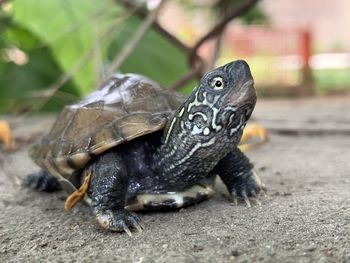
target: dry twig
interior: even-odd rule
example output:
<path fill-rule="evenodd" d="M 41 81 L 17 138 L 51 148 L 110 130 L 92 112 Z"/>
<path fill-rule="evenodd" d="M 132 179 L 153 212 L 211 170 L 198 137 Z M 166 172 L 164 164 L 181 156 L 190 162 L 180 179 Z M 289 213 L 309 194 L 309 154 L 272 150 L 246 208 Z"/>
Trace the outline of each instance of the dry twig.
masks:
<path fill-rule="evenodd" d="M 15 142 L 10 126 L 8 122 L 3 120 L 0 120 L 0 142 L 3 142 L 6 150 L 11 150 L 15 148 Z"/>
<path fill-rule="evenodd" d="M 206 42 L 212 38 L 217 36 L 221 34 L 226 27 L 229 22 L 245 13 L 251 9 L 259 0 L 251 0 L 247 1 L 236 9 L 233 10 L 229 12 L 227 16 L 226 16 L 220 21 L 206 34 L 196 42 L 196 43 L 193 47 L 189 55 L 189 60 L 191 65 L 193 65 L 196 61 L 197 53 L 199 48 Z"/>

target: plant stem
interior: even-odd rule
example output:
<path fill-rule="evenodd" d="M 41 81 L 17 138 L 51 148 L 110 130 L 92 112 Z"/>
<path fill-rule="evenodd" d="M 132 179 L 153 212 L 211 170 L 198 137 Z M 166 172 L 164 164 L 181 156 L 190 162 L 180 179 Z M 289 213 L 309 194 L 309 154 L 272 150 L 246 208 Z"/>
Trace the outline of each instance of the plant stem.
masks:
<path fill-rule="evenodd" d="M 140 42 L 144 35 L 145 35 L 156 19 L 160 9 L 162 8 L 164 1 L 160 1 L 159 5 L 149 13 L 145 20 L 143 22 L 131 38 L 126 44 L 123 49 L 116 58 L 111 64 L 109 68 L 107 76 L 113 73 L 118 69 L 120 68 L 120 67 L 135 48 Z"/>

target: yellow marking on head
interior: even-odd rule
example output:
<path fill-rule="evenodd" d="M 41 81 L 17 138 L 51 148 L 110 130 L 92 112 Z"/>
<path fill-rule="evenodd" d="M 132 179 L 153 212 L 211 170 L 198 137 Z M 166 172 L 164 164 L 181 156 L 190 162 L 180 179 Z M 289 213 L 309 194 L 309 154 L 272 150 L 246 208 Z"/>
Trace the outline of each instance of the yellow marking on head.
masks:
<path fill-rule="evenodd" d="M 184 108 L 183 106 L 182 109 L 180 111 L 178 116 L 181 118 L 183 114 L 185 109 Z"/>

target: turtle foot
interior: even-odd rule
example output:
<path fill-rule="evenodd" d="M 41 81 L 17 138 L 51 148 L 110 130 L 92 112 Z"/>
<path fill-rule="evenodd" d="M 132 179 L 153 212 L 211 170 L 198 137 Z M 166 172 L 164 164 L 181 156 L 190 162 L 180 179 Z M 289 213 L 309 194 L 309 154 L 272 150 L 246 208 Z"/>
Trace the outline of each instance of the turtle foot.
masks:
<path fill-rule="evenodd" d="M 40 170 L 36 172 L 28 175 L 21 183 L 24 186 L 26 186 L 35 190 L 42 192 L 52 192 L 56 191 L 61 190 L 61 186 L 57 179 L 44 170 Z"/>
<path fill-rule="evenodd" d="M 260 194 L 262 194 L 266 192 L 266 188 L 255 171 L 253 170 L 250 175 L 247 176 L 249 177 L 244 177 L 238 178 L 233 187 L 231 191 L 231 196 L 233 201 L 235 205 L 238 205 L 238 200 L 240 199 L 244 201 L 247 206 L 247 207 L 251 207 L 253 202 L 254 203 L 259 206 L 261 206 L 261 204 L 258 198 L 259 198 Z"/>
<path fill-rule="evenodd" d="M 115 211 L 109 210 L 102 212 L 96 214 L 96 218 L 99 224 L 104 228 L 111 231 L 116 232 L 126 232 L 129 236 L 133 236 L 132 235 L 130 228 L 138 230 L 140 233 L 144 229 L 143 225 L 140 219 L 136 214 L 123 209 L 121 210 L 117 210 Z"/>

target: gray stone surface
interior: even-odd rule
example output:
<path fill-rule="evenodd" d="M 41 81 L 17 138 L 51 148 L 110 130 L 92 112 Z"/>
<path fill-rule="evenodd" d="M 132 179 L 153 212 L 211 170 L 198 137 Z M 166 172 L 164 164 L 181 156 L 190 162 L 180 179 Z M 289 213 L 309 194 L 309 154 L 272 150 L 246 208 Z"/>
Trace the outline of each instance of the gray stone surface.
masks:
<path fill-rule="evenodd" d="M 143 233 L 134 233 L 131 238 L 125 234 L 109 233 L 102 230 L 96 225 L 87 207 L 81 203 L 68 216 L 63 209 L 65 194 L 61 192 L 52 194 L 38 193 L 16 186 L 16 176 L 21 177 L 37 169 L 26 154 L 27 146 L 12 153 L 1 153 L 0 161 L 0 262 L 265 262 L 350 262 L 350 134 L 344 131 L 350 130 L 350 98 L 324 98 L 318 99 L 283 101 L 259 101 L 254 118 L 271 129 L 270 141 L 248 153 L 268 188 L 267 197 L 260 198 L 262 205 L 248 208 L 243 204 L 236 206 L 230 203 L 220 181 L 217 185 L 218 192 L 212 199 L 192 207 L 175 212 L 140 214 L 146 227 Z M 49 128 L 53 117 L 47 116 L 20 120 L 10 119 L 17 135 L 23 135 Z M 326 132 L 281 133 L 280 130 L 306 128 L 315 131 L 326 128 Z"/>

